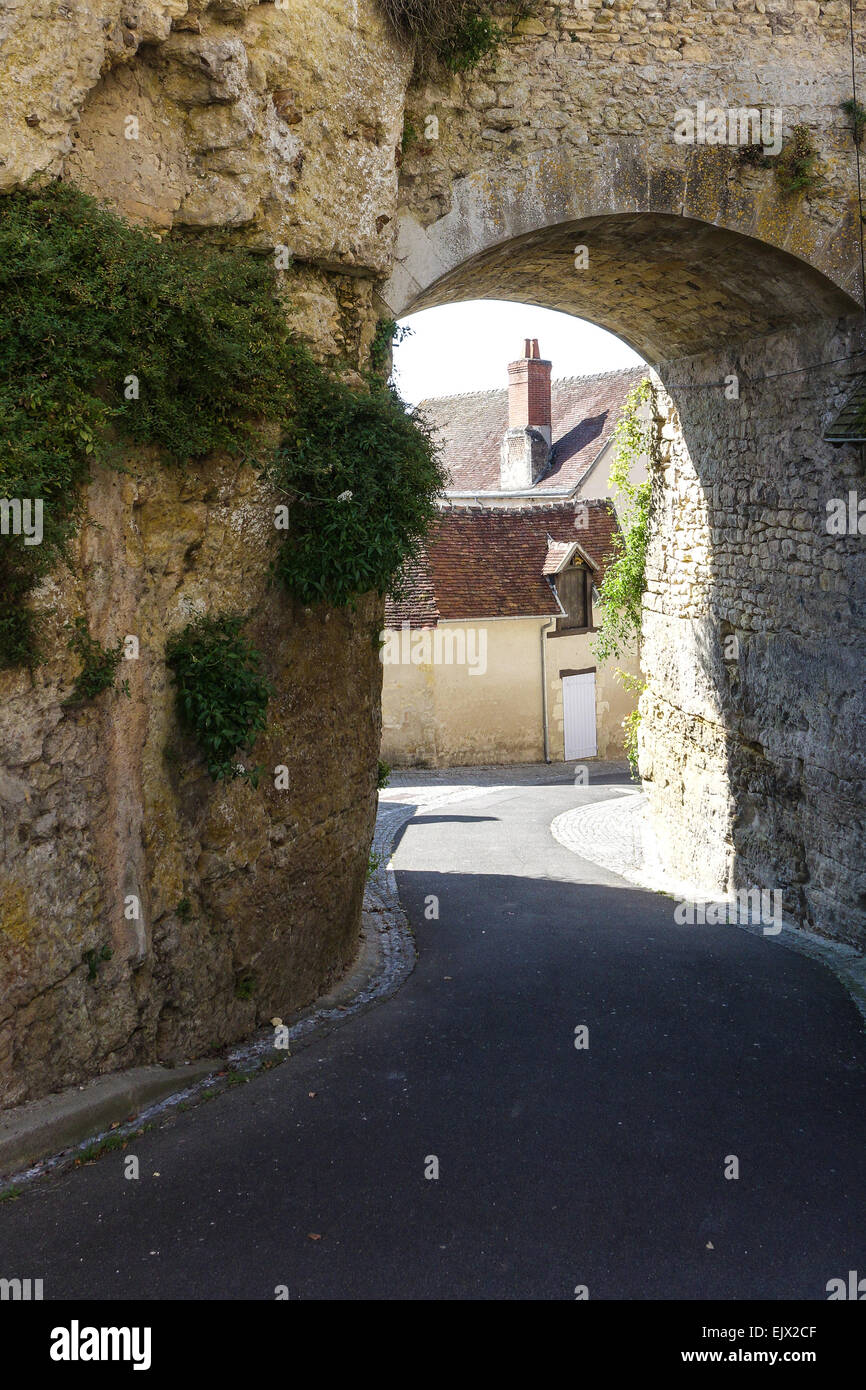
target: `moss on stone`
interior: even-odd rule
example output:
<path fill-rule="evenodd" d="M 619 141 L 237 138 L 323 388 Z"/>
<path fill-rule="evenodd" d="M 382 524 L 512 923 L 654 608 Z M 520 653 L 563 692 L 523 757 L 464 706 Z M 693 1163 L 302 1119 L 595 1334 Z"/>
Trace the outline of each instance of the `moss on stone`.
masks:
<path fill-rule="evenodd" d="M 27 945 L 37 932 L 37 925 L 31 914 L 25 890 L 19 883 L 8 882 L 3 884 L 0 890 L 0 932 L 19 945 Z"/>

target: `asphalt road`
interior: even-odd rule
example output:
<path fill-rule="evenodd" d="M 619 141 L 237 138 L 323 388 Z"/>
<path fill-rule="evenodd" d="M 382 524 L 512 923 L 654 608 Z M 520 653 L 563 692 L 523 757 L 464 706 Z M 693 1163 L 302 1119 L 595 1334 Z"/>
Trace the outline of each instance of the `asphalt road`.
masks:
<path fill-rule="evenodd" d="M 550 819 L 577 802 L 611 794 L 601 788 L 521 785 L 418 816 L 406 826 L 395 855 L 400 892 L 419 940 L 419 965 L 397 994 L 294 1056 L 287 1064 L 173 1119 L 130 1145 L 142 1164 L 138 1182 L 124 1179 L 122 1153 L 38 1183 L 0 1207 L 0 1275 L 43 1278 L 45 1298 L 272 1299 L 279 1284 L 294 1298 L 571 1299 L 585 1285 L 591 1299 L 826 1298 L 826 1281 L 866 1267 L 866 1044 L 858 1013 L 835 978 L 817 963 L 735 927 L 676 926 L 671 899 L 638 890 L 570 855 L 549 834 Z M 589 1048 L 575 1048 L 575 1028 L 588 1027 Z M 739 1178 L 725 1178 L 729 1155 L 739 1159 Z M 438 921 L 425 918 L 431 894 L 438 899 Z"/>

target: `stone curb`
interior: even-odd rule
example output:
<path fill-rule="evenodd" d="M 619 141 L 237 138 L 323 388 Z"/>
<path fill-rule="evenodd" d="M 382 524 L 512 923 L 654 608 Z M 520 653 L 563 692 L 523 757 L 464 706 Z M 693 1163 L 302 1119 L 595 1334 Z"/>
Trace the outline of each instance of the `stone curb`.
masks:
<path fill-rule="evenodd" d="M 617 874 L 636 887 L 681 900 L 725 903 L 725 899 L 696 885 L 666 876 L 661 868 L 645 814 L 648 799 L 641 792 L 619 793 L 609 800 L 575 808 L 556 817 L 549 828 L 558 842 L 581 858 Z M 738 928 L 798 951 L 821 963 L 834 973 L 848 992 L 866 1025 L 866 956 L 851 946 L 833 941 L 804 929 L 789 919 L 782 918 L 782 931 L 769 937 L 759 922 L 733 922 Z"/>
<path fill-rule="evenodd" d="M 172 1109 L 226 1089 L 239 1074 L 249 1077 L 267 1060 L 285 1060 L 292 1052 L 274 1053 L 274 1031 L 269 1029 L 223 1055 L 172 1068 L 149 1066 L 117 1072 L 0 1113 L 0 1174 L 6 1189 L 73 1162 L 77 1151 L 100 1143 L 109 1137 L 123 1138 L 143 1124 L 163 1117 Z M 416 957 L 413 935 L 399 903 L 390 857 L 391 846 L 402 825 L 416 813 L 416 804 L 381 805 L 374 833 L 372 852 L 380 861 L 365 890 L 360 947 L 354 961 L 335 986 L 286 1025 L 291 1049 L 309 1045 L 343 1022 L 393 993 L 413 969 Z"/>
<path fill-rule="evenodd" d="M 0 1173 L 11 1172 L 44 1156 L 86 1140 L 97 1131 L 105 1131 L 157 1101 L 212 1073 L 223 1064 L 218 1060 L 206 1059 L 175 1068 L 147 1066 L 111 1074 L 28 1103 L 0 1114 Z"/>

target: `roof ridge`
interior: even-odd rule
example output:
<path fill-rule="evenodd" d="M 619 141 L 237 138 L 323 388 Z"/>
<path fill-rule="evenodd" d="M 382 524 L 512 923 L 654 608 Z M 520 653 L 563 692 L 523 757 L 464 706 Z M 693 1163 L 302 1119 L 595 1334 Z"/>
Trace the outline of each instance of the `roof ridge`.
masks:
<path fill-rule="evenodd" d="M 620 375 L 641 373 L 649 370 L 649 365 L 645 363 L 635 366 L 617 368 L 602 372 L 581 374 L 551 378 L 551 386 L 568 382 L 596 381 Z M 421 408 L 423 405 L 453 400 L 465 400 L 471 397 L 491 397 L 499 395 L 507 395 L 508 389 L 507 384 L 500 387 L 493 387 L 462 392 L 452 392 L 438 396 L 426 397 L 419 401 L 416 408 Z"/>
<path fill-rule="evenodd" d="M 648 364 L 612 369 L 604 372 L 586 373 L 560 377 L 552 377 L 552 384 L 574 381 L 595 381 L 616 376 L 638 374 L 649 370 Z"/>
<path fill-rule="evenodd" d="M 599 508 L 608 511 L 613 506 L 611 498 L 568 498 L 555 501 L 528 502 L 523 505 L 509 506 L 485 504 L 473 505 L 468 503 L 447 505 L 439 508 L 438 516 L 458 515 L 489 516 L 503 517 L 575 510 L 578 506 L 585 506 L 590 509 Z"/>
<path fill-rule="evenodd" d="M 495 387 L 464 392 L 454 392 L 444 395 L 432 397 L 426 397 L 417 403 L 417 408 L 432 402 L 467 399 L 471 397 L 494 396 L 500 394 L 507 393 L 507 385 L 503 387 Z"/>

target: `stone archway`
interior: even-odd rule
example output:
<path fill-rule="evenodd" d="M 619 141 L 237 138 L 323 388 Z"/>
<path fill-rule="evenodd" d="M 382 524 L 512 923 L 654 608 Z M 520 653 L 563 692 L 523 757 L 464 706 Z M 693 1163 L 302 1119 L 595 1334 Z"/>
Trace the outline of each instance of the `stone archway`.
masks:
<path fill-rule="evenodd" d="M 510 239 L 496 240 L 499 225 L 467 217 L 465 207 L 423 230 L 407 213 L 401 236 L 405 253 L 382 294 L 394 314 L 468 298 L 513 299 L 580 315 L 618 334 L 655 365 L 661 443 L 643 625 L 643 661 L 648 687 L 643 699 L 641 763 L 665 867 L 673 877 L 708 889 L 780 888 L 789 915 L 825 933 L 862 943 L 866 894 L 856 729 L 866 713 L 860 679 L 866 656 L 866 632 L 855 601 L 865 582 L 860 538 L 827 535 L 827 501 L 863 484 L 859 449 L 836 449 L 822 439 L 827 424 L 865 365 L 863 322 L 838 265 L 834 277 L 789 251 L 723 225 L 646 209 L 607 213 L 526 228 Z M 579 245 L 588 248 L 587 264 L 575 264 Z"/>
<path fill-rule="evenodd" d="M 844 291 L 806 261 L 741 233 L 694 219 L 651 211 L 592 216 L 541 227 L 476 251 L 426 284 L 419 284 L 403 262 L 382 293 L 389 308 L 395 315 L 469 298 L 512 299 L 566 312 L 588 319 L 618 335 L 653 364 L 724 346 L 734 348 L 750 339 L 827 317 L 849 315 L 855 306 Z M 446 261 L 430 254 L 431 237 L 426 238 L 427 261 L 413 269 L 420 274 L 440 271 Z"/>
<path fill-rule="evenodd" d="M 825 315 L 850 314 L 861 302 L 856 206 L 842 188 L 833 208 L 833 234 L 804 211 L 803 199 L 784 196 L 765 170 L 757 180 L 733 148 L 664 146 L 623 138 L 611 140 L 582 157 L 545 150 L 488 164 L 474 142 L 463 154 L 464 172 L 449 182 L 445 209 L 431 220 L 429 192 L 439 185 L 435 146 L 402 193 L 392 269 L 380 297 L 395 316 L 467 297 L 518 299 L 586 317 L 624 338 L 653 363 L 768 334 Z M 578 246 L 586 247 L 582 269 L 575 263 Z"/>

